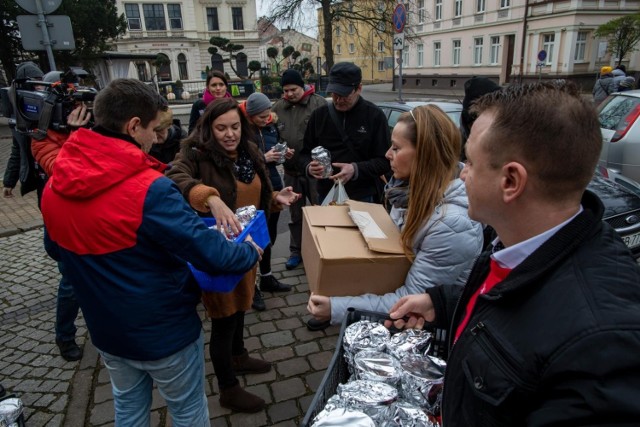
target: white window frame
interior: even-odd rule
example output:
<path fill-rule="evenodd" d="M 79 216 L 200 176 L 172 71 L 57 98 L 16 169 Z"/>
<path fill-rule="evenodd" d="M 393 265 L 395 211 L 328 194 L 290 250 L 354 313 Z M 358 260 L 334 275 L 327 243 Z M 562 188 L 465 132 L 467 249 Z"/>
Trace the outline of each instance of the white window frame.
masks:
<path fill-rule="evenodd" d="M 476 13 L 484 13 L 485 11 L 485 0 L 477 0 L 476 3 Z"/>
<path fill-rule="evenodd" d="M 458 18 L 462 17 L 462 8 L 463 4 L 462 0 L 455 0 L 454 5 L 454 18 Z"/>
<path fill-rule="evenodd" d="M 442 20 L 442 11 L 443 7 L 442 2 L 444 0 L 435 0 L 435 9 L 434 13 L 435 21 L 439 21 Z"/>
<path fill-rule="evenodd" d="M 500 60 L 500 36 L 491 36 L 490 39 L 490 63 L 491 65 L 495 65 L 499 64 Z"/>
<path fill-rule="evenodd" d="M 172 30 L 182 30 L 184 29 L 183 25 L 181 5 L 178 3 L 170 3 L 168 4 L 167 5 L 167 15 L 169 22 L 169 29 Z M 176 6 L 178 7 L 179 17 L 171 17 L 169 12 L 170 10 L 169 6 Z"/>
<path fill-rule="evenodd" d="M 543 50 L 545 50 L 547 54 L 545 61 L 545 65 L 552 65 L 555 43 L 555 33 L 542 34 L 543 43 L 542 41 Z"/>
<path fill-rule="evenodd" d="M 410 51 L 410 49 L 408 45 L 405 45 L 405 46 L 402 52 L 403 67 L 409 67 Z"/>
<path fill-rule="evenodd" d="M 336 44 L 336 52 L 337 54 L 341 54 L 342 53 L 341 50 L 341 44 Z"/>
<path fill-rule="evenodd" d="M 423 67 L 424 65 L 424 44 L 420 43 L 419 45 L 418 43 L 416 49 L 417 53 L 417 67 Z"/>
<path fill-rule="evenodd" d="M 335 32 L 336 37 L 340 37 L 341 33 L 341 29 L 339 25 L 336 25 Z"/>
<path fill-rule="evenodd" d="M 437 67 L 441 66 L 441 51 L 442 51 L 441 47 L 442 45 L 440 41 L 438 41 L 433 43 L 433 64 L 436 68 Z"/>
<path fill-rule="evenodd" d="M 483 47 L 483 37 L 476 37 L 473 39 L 474 41 L 473 64 L 477 66 L 482 65 Z"/>
<path fill-rule="evenodd" d="M 500 0 L 500 9 L 510 8 L 510 0 Z"/>
<path fill-rule="evenodd" d="M 349 53 L 354 54 L 356 50 L 355 49 L 355 43 L 349 43 Z"/>
<path fill-rule="evenodd" d="M 461 41 L 462 40 L 458 39 L 452 41 L 452 63 L 455 67 L 460 65 L 461 55 Z"/>
<path fill-rule="evenodd" d="M 384 52 L 385 50 L 385 45 L 384 41 L 378 41 L 378 52 Z"/>
<path fill-rule="evenodd" d="M 142 31 L 142 22 L 140 12 L 139 4 L 135 3 L 125 3 L 125 14 L 127 21 L 128 31 Z M 129 17 L 127 13 L 127 6 L 135 7 L 137 11 L 137 17 Z M 132 25 L 132 21 L 133 23 L 138 22 L 132 26 Z M 137 28 L 131 28 L 135 26 Z M 134 10 L 129 10 L 132 12 Z"/>
<path fill-rule="evenodd" d="M 349 23 L 349 25 L 348 30 L 349 34 L 354 34 L 355 32 L 355 25 L 353 23 Z"/>
<path fill-rule="evenodd" d="M 384 69 L 385 63 L 383 60 L 379 60 L 377 63 L 377 68 L 378 72 L 384 72 L 385 68 Z"/>
<path fill-rule="evenodd" d="M 426 17 L 425 8 L 425 0 L 418 0 L 418 7 L 417 5 L 418 11 L 418 24 L 423 24 L 425 21 L 425 15 Z"/>
<path fill-rule="evenodd" d="M 581 62 L 585 61 L 585 57 L 588 37 L 590 33 L 587 31 L 579 31 L 576 36 L 576 41 L 574 57 L 574 61 Z M 581 38 L 582 35 L 585 38 Z"/>

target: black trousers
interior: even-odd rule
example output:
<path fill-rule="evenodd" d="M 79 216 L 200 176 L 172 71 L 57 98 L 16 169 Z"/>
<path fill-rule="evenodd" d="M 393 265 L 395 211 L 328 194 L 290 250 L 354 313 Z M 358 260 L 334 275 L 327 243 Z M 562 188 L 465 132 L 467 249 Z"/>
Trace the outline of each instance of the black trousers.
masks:
<path fill-rule="evenodd" d="M 270 238 L 270 244 L 264 250 L 261 261 L 259 263 L 260 274 L 265 274 L 271 272 L 271 261 L 272 247 L 276 241 L 277 235 L 277 230 L 278 222 L 280 215 L 280 211 L 276 212 L 272 212 L 269 217 L 267 221 L 268 230 Z"/>
<path fill-rule="evenodd" d="M 220 390 L 225 389 L 235 386 L 238 382 L 232 364 L 232 357 L 242 355 L 245 351 L 243 335 L 244 321 L 245 311 L 240 311 L 228 317 L 215 319 L 211 319 L 212 325 L 211 336 L 209 346 L 209 350 L 212 363 Z"/>

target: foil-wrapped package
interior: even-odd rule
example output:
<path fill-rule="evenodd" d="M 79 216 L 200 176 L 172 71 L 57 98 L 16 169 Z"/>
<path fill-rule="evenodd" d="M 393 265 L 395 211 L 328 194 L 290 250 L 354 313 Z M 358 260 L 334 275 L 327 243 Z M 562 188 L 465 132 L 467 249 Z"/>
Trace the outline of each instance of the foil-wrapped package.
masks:
<path fill-rule="evenodd" d="M 353 358 L 360 350 L 369 350 L 384 351 L 390 336 L 389 330 L 379 323 L 364 320 L 353 323 L 346 328 L 345 331 L 343 344 L 344 354 L 350 373 L 354 374 L 353 365 Z"/>
<path fill-rule="evenodd" d="M 275 144 L 273 148 L 275 152 L 279 153 L 279 157 L 276 162 L 277 164 L 281 164 L 285 162 L 285 155 L 287 151 L 287 146 L 286 142 L 282 141 Z"/>
<path fill-rule="evenodd" d="M 8 398 L 0 401 L 0 426 L 4 427 L 5 426 L 10 427 L 17 426 L 16 422 L 20 416 L 23 412 L 23 404 L 20 398 Z"/>
<path fill-rule="evenodd" d="M 243 228 L 247 226 L 257 215 L 257 208 L 253 205 L 241 207 L 236 210 L 235 214 Z"/>
<path fill-rule="evenodd" d="M 386 346 L 386 351 L 400 361 L 406 356 L 410 354 L 415 354 L 424 355 L 428 353 L 432 340 L 432 334 L 425 330 L 407 329 L 394 334 L 390 339 Z"/>
<path fill-rule="evenodd" d="M 422 409 L 409 402 L 398 400 L 391 405 L 390 412 L 390 418 L 384 421 L 379 425 L 382 427 L 438 427 L 438 424 L 431 421 Z"/>
<path fill-rule="evenodd" d="M 357 380 L 338 385 L 338 395 L 346 408 L 363 412 L 372 418 L 377 425 L 390 416 L 390 406 L 398 397 L 398 390 L 393 386 L 380 382 L 364 380 Z"/>
<path fill-rule="evenodd" d="M 319 146 L 312 149 L 311 154 L 312 159 L 321 163 L 324 169 L 323 171 L 322 178 L 329 178 L 333 172 L 331 162 L 331 156 L 329 151 L 325 147 Z"/>
<path fill-rule="evenodd" d="M 319 413 L 313 422 L 312 427 L 377 427 L 373 420 L 369 416 L 362 412 L 343 408 L 338 408 L 333 410 L 327 411 L 326 409 Z"/>
<path fill-rule="evenodd" d="M 388 354 L 372 350 L 364 350 L 357 353 L 354 357 L 354 374 L 356 379 L 363 380 L 379 381 L 393 386 L 397 386 L 401 376 L 399 363 L 395 358 Z"/>
<path fill-rule="evenodd" d="M 402 359 L 400 363 L 402 370 L 401 387 L 402 395 L 405 400 L 414 404 L 426 410 L 428 414 L 439 416 L 441 407 L 443 381 L 446 364 L 443 360 L 432 356 L 409 355 Z"/>

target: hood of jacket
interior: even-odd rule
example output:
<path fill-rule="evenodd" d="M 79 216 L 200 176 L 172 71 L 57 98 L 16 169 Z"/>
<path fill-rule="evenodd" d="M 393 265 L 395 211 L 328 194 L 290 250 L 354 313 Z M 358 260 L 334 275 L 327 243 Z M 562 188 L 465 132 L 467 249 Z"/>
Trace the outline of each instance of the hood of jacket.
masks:
<path fill-rule="evenodd" d="M 165 165 L 146 154 L 134 143 L 120 138 L 104 135 L 93 130 L 81 128 L 72 134 L 62 148 L 56 160 L 56 165 L 50 186 L 55 192 L 69 198 L 82 199 L 88 199 L 93 198 L 119 184 L 124 180 L 150 168 L 162 171 Z"/>

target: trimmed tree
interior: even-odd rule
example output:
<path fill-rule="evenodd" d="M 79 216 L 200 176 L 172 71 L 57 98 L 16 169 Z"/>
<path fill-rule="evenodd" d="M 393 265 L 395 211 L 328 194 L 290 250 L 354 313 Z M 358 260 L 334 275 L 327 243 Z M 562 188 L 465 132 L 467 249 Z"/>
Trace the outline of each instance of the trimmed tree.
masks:
<path fill-rule="evenodd" d="M 618 61 L 619 66 L 624 58 L 630 52 L 637 50 L 636 45 L 640 39 L 640 14 L 634 14 L 612 20 L 598 27 L 595 33 L 596 37 L 606 38 L 608 42 L 608 46 L 607 51 L 611 53 Z"/>

